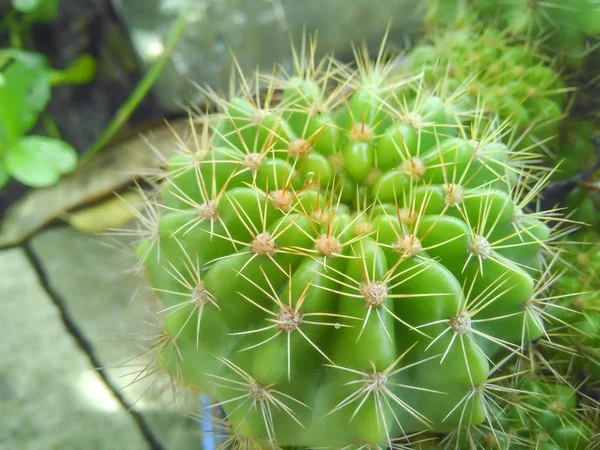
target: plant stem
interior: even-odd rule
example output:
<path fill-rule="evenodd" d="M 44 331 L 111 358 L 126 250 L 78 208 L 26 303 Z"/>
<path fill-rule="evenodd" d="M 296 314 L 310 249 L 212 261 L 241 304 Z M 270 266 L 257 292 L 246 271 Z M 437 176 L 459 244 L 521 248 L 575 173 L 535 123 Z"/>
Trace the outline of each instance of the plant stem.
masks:
<path fill-rule="evenodd" d="M 56 123 L 50 114 L 46 111 L 42 116 L 42 123 L 44 130 L 48 136 L 57 139 L 62 139 L 60 132 Z"/>
<path fill-rule="evenodd" d="M 18 49 L 23 49 L 23 43 L 21 33 L 20 24 L 18 20 L 9 20 L 8 24 L 9 28 L 9 36 L 10 44 L 11 48 Z"/>
<path fill-rule="evenodd" d="M 10 10 L 10 11 L 0 18 L 0 32 L 4 32 L 4 30 L 8 28 L 12 22 L 16 20 L 15 16 L 15 12 L 14 10 Z"/>
<path fill-rule="evenodd" d="M 149 91 L 162 71 L 166 63 L 177 43 L 181 34 L 185 28 L 187 8 L 184 8 L 174 25 L 170 33 L 164 53 L 160 58 L 155 61 L 122 106 L 120 107 L 111 121 L 104 130 L 101 135 L 81 156 L 80 163 L 85 164 L 102 149 L 127 121 Z"/>

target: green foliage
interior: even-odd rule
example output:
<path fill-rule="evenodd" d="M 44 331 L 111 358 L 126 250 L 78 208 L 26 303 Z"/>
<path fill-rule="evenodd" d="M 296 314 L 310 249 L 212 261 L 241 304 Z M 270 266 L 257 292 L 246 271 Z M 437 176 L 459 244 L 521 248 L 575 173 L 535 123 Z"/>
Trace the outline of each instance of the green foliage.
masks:
<path fill-rule="evenodd" d="M 27 135 L 37 123 L 51 96 L 50 69 L 44 57 L 34 53 L 10 49 L 0 50 L 2 66 L 0 89 L 0 159 L 2 160 L 0 181 L 7 182 L 9 175 L 32 187 L 44 187 L 54 184 L 62 174 L 68 173 L 76 167 L 77 157 L 75 150 L 66 143 L 57 139 Z"/>
<path fill-rule="evenodd" d="M 90 55 L 83 55 L 65 70 L 54 70 L 43 55 L 15 48 L 0 49 L 0 188 L 12 177 L 31 187 L 45 187 L 56 183 L 61 175 L 71 172 L 77 165 L 77 153 L 69 144 L 56 138 L 28 135 L 38 122 L 50 99 L 52 86 L 63 84 L 84 84 L 90 82 L 95 75 L 95 61 Z M 27 14 L 24 20 L 31 21 L 51 20 L 55 15 L 58 1 L 14 0 L 13 5 L 16 10 Z"/>
<path fill-rule="evenodd" d="M 14 143 L 12 147 L 7 150 L 5 157 L 5 165 L 8 173 L 26 185 L 34 187 L 43 187 L 55 184 L 61 175 L 72 171 L 77 166 L 77 157 L 73 148 L 63 141 L 56 139 L 40 136 L 25 136 Z"/>
<path fill-rule="evenodd" d="M 0 125 L 0 137 L 4 142 L 14 141 L 32 129 L 50 98 L 51 90 L 46 73 L 48 69 L 46 59 L 38 54 L 16 50 L 8 49 L 0 51 L 0 57 L 3 63 L 2 80 L 0 87 L 0 116 L 2 121 Z"/>

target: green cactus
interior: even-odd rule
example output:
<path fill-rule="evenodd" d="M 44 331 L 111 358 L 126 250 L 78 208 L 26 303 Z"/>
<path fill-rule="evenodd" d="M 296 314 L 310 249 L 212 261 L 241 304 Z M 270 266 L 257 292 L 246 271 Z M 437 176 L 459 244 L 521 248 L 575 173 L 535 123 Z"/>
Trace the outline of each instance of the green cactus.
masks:
<path fill-rule="evenodd" d="M 600 230 L 600 170 L 595 169 L 600 162 L 598 159 L 599 151 L 595 142 L 598 136 L 597 126 L 593 121 L 568 118 L 560 122 L 559 134 L 553 153 L 546 157 L 544 163 L 552 172 L 551 180 L 556 183 L 552 189 L 556 191 L 561 187 L 564 194 L 564 202 L 568 210 L 570 219 Z"/>
<path fill-rule="evenodd" d="M 582 377 L 596 389 L 600 388 L 600 234 L 595 230 L 589 229 L 568 237 L 568 242 L 564 247 L 560 265 L 561 275 L 553 285 L 554 295 L 558 300 L 553 306 L 553 316 L 554 324 L 549 327 L 551 333 L 557 337 L 541 351 L 545 359 L 552 360 L 552 365 L 565 376 Z"/>
<path fill-rule="evenodd" d="M 554 178 L 559 180 L 572 178 L 597 166 L 598 160 L 598 149 L 593 139 L 598 137 L 597 124 L 592 121 L 585 121 L 573 120 L 571 121 L 564 121 L 562 125 L 560 144 L 555 158 L 559 165 Z M 585 180 L 581 180 L 578 184 L 569 194 L 567 198 L 567 205 L 573 213 L 570 217 L 600 230 L 600 170 L 594 170 Z"/>
<path fill-rule="evenodd" d="M 593 179 L 581 182 L 577 187 L 570 192 L 567 198 L 567 204 L 569 208 L 574 211 L 573 218 L 574 219 L 594 227 L 600 230 L 600 173 L 596 173 Z"/>
<path fill-rule="evenodd" d="M 512 34 L 524 38 L 536 37 L 540 39 L 544 47 L 567 58 L 577 65 L 588 52 L 587 36 L 600 37 L 600 6 L 596 0 L 543 0 L 434 0 L 428 4 L 427 22 L 436 27 L 461 25 L 475 16 L 488 23 L 492 21 L 499 27 L 508 31 Z"/>
<path fill-rule="evenodd" d="M 530 449 L 559 450 L 588 450 L 594 424 L 586 417 L 585 402 L 578 398 L 578 391 L 567 383 L 528 372 L 524 374 L 499 377 L 497 381 L 487 386 L 488 396 L 494 427 L 479 425 L 458 429 L 442 439 L 436 448 L 471 449 L 507 449 L 526 450 Z M 516 370 L 513 366 L 510 370 Z"/>
<path fill-rule="evenodd" d="M 137 249 L 152 287 L 165 306 L 158 312 L 164 332 L 156 345 L 158 364 L 193 389 L 210 394 L 226 413 L 230 442 L 261 448 L 268 445 L 355 448 L 402 445 L 414 432 L 444 433 L 490 421 L 484 386 L 496 376 L 499 363 L 524 356 L 524 345 L 544 335 L 544 309 L 533 299 L 545 288 L 544 267 L 554 248 L 545 213 L 528 209 L 546 179 L 530 173 L 529 165 L 500 141 L 501 133 L 470 128 L 475 110 L 462 118 L 456 105 L 461 99 L 440 97 L 405 78 L 393 79 L 383 51 L 373 64 L 363 54 L 355 71 L 328 58 L 320 62 L 299 56 L 294 77 L 281 73 L 244 82 L 239 93 L 228 100 L 216 98 L 221 113 L 203 118 L 203 133 L 180 139 L 181 152 L 173 158 L 161 190 L 164 214 L 153 217 L 151 235 Z"/>
<path fill-rule="evenodd" d="M 543 46 L 576 60 L 586 55 L 586 35 L 596 36 L 600 35 L 600 7 L 595 0 L 574 0 L 567 2 L 560 0 L 531 1 L 527 0 L 501 0 L 497 2 L 488 0 L 475 0 L 474 2 L 482 11 L 482 17 L 498 17 L 502 26 L 522 35 L 532 34 L 548 38 Z"/>
<path fill-rule="evenodd" d="M 553 175 L 553 180 L 563 180 L 572 178 L 588 169 L 596 164 L 598 151 L 593 141 L 594 137 L 598 135 L 597 124 L 590 120 L 582 120 L 573 119 L 569 120 L 563 120 L 560 125 L 560 138 L 557 153 L 555 156 L 555 162 L 559 169 Z"/>
<path fill-rule="evenodd" d="M 566 89 L 560 75 L 544 58 L 538 51 L 536 45 L 516 42 L 506 33 L 491 27 L 481 28 L 471 24 L 465 24 L 457 29 L 444 30 L 433 33 L 429 43 L 420 44 L 409 54 L 410 70 L 414 73 L 423 73 L 425 82 L 451 93 L 464 92 L 460 103 L 454 106 L 464 113 L 486 111 L 492 126 L 505 130 L 506 139 L 515 143 L 514 147 L 529 155 L 535 150 L 548 153 L 556 144 L 556 137 L 566 101 Z"/>
<path fill-rule="evenodd" d="M 441 27 L 456 28 L 464 24 L 472 21 L 473 12 L 473 8 L 468 0 L 430 0 L 427 5 L 425 20 L 426 26 L 436 29 Z"/>

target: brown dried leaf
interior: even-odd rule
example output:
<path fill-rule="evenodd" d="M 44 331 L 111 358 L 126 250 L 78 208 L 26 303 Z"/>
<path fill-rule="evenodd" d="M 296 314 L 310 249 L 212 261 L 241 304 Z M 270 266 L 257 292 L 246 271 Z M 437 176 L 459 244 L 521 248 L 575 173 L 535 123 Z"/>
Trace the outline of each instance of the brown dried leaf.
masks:
<path fill-rule="evenodd" d="M 67 213 L 63 219 L 69 223 L 72 227 L 83 233 L 90 234 L 99 234 L 111 229 L 123 228 L 136 218 L 135 211 L 141 211 L 145 204 L 145 197 L 140 194 L 140 192 L 135 191 L 131 192 L 127 192 L 120 196 L 109 197 L 101 202 L 71 213 Z"/>
<path fill-rule="evenodd" d="M 18 244 L 44 226 L 60 217 L 65 217 L 68 210 L 97 201 L 128 185 L 133 181 L 164 165 L 178 147 L 174 133 L 180 136 L 190 134 L 190 120 L 182 119 L 172 123 L 160 125 L 135 136 L 127 138 L 109 146 L 86 164 L 81 166 L 73 173 L 61 179 L 58 184 L 49 188 L 34 190 L 9 209 L 0 228 L 0 247 Z"/>

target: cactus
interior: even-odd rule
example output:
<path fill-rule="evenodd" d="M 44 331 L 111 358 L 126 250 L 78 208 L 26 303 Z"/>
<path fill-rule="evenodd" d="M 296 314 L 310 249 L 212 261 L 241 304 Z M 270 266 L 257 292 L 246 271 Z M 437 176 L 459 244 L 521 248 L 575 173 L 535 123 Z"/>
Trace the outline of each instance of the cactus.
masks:
<path fill-rule="evenodd" d="M 155 346 L 157 364 L 193 389 L 210 394 L 225 412 L 229 441 L 233 446 L 398 447 L 418 433 L 450 433 L 480 424 L 497 425 L 490 417 L 495 404 L 485 391 L 506 361 L 527 356 L 524 347 L 545 334 L 546 306 L 535 300 L 547 286 L 548 261 L 553 259 L 553 237 L 545 221 L 556 214 L 536 211 L 530 205 L 548 177 L 531 174 L 528 163 L 501 141 L 503 133 L 476 126 L 478 111 L 461 116 L 458 96 L 445 97 L 425 89 L 419 79 L 391 77 L 389 59 L 383 50 L 373 63 L 363 51 L 354 70 L 329 58 L 319 61 L 297 54 L 295 75 L 284 72 L 243 80 L 241 88 L 229 100 L 213 96 L 220 112 L 202 117 L 203 131 L 179 140 L 181 152 L 172 159 L 161 189 L 162 213 L 149 220 L 152 230 L 136 250 L 152 287 L 164 305 L 158 313 L 163 331 Z"/>
<path fill-rule="evenodd" d="M 531 0 L 434 0 L 428 4 L 427 23 L 436 27 L 461 25 L 475 16 L 480 20 L 488 23 L 493 20 L 497 26 L 508 31 L 514 35 L 526 38 L 533 36 L 542 40 L 545 48 L 570 59 L 573 63 L 578 64 L 588 53 L 586 38 L 590 36 L 596 37 L 600 36 L 600 5 L 594 0 L 574 0 L 567 2 L 560 0 L 547 0 L 543 1 Z"/>
<path fill-rule="evenodd" d="M 517 377 L 506 378 L 487 388 L 493 395 L 493 407 L 494 427 L 480 425 L 469 428 L 458 429 L 441 440 L 437 448 L 455 448 L 516 449 L 521 450 L 532 449 L 557 450 L 561 449 L 578 450 L 588 450 L 594 427 L 585 406 L 585 400 L 578 399 L 578 391 L 567 383 L 558 380 L 528 373 Z"/>
<path fill-rule="evenodd" d="M 516 33 L 523 35 L 531 34 L 547 37 L 544 46 L 569 58 L 580 59 L 587 53 L 585 35 L 600 36 L 600 8 L 595 0 L 574 0 L 566 3 L 561 0 L 537 1 L 523 0 L 519 1 L 507 0 L 496 2 L 488 0 L 475 0 L 474 3 L 482 10 L 482 18 L 498 17 L 501 25 Z"/>
<path fill-rule="evenodd" d="M 600 236 L 596 230 L 588 229 L 571 236 L 563 249 L 564 253 L 561 268 L 562 274 L 553 285 L 554 296 L 558 298 L 553 316 L 554 324 L 549 327 L 556 338 L 542 350 L 545 359 L 552 360 L 552 364 L 561 374 L 583 380 L 594 389 L 600 389 Z"/>
<path fill-rule="evenodd" d="M 598 151 L 593 141 L 595 136 L 598 135 L 597 126 L 592 120 L 582 120 L 572 119 L 562 121 L 560 128 L 560 139 L 558 149 L 556 156 L 556 162 L 558 169 L 553 176 L 553 180 L 563 180 L 572 178 L 588 169 L 592 168 L 596 164 Z"/>
<path fill-rule="evenodd" d="M 600 228 L 600 186 L 599 175 L 597 172 L 594 178 L 580 183 L 578 187 L 574 188 L 569 194 L 567 198 L 567 204 L 570 209 L 574 211 L 573 218 L 596 228 Z"/>
<path fill-rule="evenodd" d="M 465 91 L 460 104 L 456 106 L 464 112 L 473 111 L 487 111 L 490 121 L 497 127 L 509 121 L 512 125 L 506 131 L 524 153 L 531 153 L 535 150 L 548 153 L 556 145 L 559 123 L 563 116 L 563 107 L 566 102 L 566 89 L 559 73 L 544 58 L 533 43 L 523 44 L 515 41 L 506 33 L 491 27 L 481 28 L 477 25 L 465 24 L 457 29 L 439 31 L 432 33 L 429 42 L 418 45 L 409 55 L 410 69 L 414 73 L 423 73 L 428 84 L 441 87 L 449 92 Z"/>
<path fill-rule="evenodd" d="M 597 126 L 593 121 L 572 120 L 562 122 L 561 127 L 560 144 L 555 158 L 559 168 L 555 171 L 554 178 L 558 180 L 571 179 L 582 174 L 588 175 L 585 179 L 579 181 L 574 189 L 567 195 L 567 205 L 572 212 L 571 218 L 596 228 L 600 230 L 600 169 L 593 170 L 599 165 L 599 150 L 596 141 L 598 137 Z"/>

